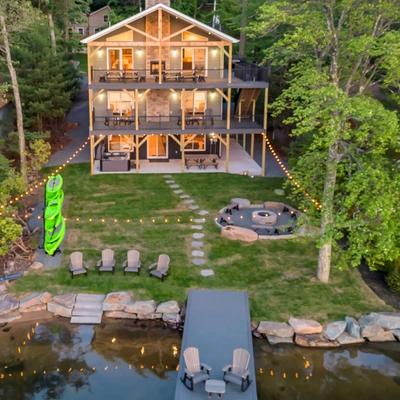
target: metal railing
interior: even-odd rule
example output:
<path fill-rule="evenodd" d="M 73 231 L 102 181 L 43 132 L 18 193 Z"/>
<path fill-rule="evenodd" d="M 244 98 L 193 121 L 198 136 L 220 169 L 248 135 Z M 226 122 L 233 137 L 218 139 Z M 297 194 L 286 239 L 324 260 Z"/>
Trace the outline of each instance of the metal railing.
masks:
<path fill-rule="evenodd" d="M 268 82 L 269 71 L 268 67 L 260 66 L 255 65 L 257 64 L 250 64 L 245 62 L 241 62 L 235 65 L 234 70 L 234 77 L 243 81 L 259 81 Z"/>

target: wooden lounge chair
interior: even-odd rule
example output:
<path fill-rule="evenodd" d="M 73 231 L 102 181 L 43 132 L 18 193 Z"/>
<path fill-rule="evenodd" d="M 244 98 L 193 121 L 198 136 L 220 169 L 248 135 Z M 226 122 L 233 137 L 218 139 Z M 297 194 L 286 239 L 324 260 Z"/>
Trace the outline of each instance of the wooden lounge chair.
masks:
<path fill-rule="evenodd" d="M 193 391 L 195 385 L 202 382 L 206 381 L 210 378 L 209 375 L 212 369 L 207 365 L 203 363 L 200 363 L 199 350 L 195 347 L 189 347 L 185 349 L 183 354 L 185 362 L 185 371 L 184 376 L 180 378 L 182 382 L 188 389 Z"/>
<path fill-rule="evenodd" d="M 238 348 L 233 351 L 233 359 L 232 364 L 225 366 L 222 370 L 224 374 L 223 379 L 226 383 L 230 382 L 241 386 L 241 390 L 244 392 L 249 386 L 251 382 L 248 368 L 250 359 L 250 355 L 248 351 L 242 348 Z"/>
<path fill-rule="evenodd" d="M 155 263 L 149 266 L 149 274 L 158 278 L 162 280 L 163 281 L 165 277 L 166 277 L 168 273 L 170 260 L 169 256 L 165 254 L 161 254 L 158 259 L 157 263 Z"/>
<path fill-rule="evenodd" d="M 86 264 L 84 263 L 83 258 L 83 254 L 80 252 L 74 252 L 70 254 L 70 260 L 69 269 L 72 279 L 75 276 L 79 275 L 83 275 L 87 276 L 87 270 L 88 268 Z"/>
<path fill-rule="evenodd" d="M 127 259 L 124 261 L 123 266 L 124 275 L 128 272 L 140 273 L 141 264 L 140 259 L 140 253 L 136 250 L 129 250 L 127 253 Z"/>
<path fill-rule="evenodd" d="M 102 252 L 102 256 L 101 260 L 99 260 L 97 264 L 98 271 L 99 275 L 102 272 L 110 272 L 114 273 L 115 267 L 114 251 L 110 249 L 104 249 Z"/>

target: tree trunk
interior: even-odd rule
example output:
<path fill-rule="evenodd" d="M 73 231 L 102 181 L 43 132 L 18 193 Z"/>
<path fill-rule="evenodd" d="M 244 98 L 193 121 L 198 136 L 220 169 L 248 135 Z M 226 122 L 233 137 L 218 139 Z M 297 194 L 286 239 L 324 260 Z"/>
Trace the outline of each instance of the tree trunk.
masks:
<path fill-rule="evenodd" d="M 7 65 L 11 80 L 14 97 L 15 107 L 16 111 L 17 125 L 17 129 L 19 141 L 20 165 L 20 171 L 23 179 L 26 184 L 27 180 L 27 167 L 25 147 L 25 139 L 23 123 L 23 118 L 22 107 L 17 76 L 12 61 L 7 29 L 5 20 L 4 16 L 0 16 L 0 22 L 6 55 L 6 59 Z"/>
<path fill-rule="evenodd" d="M 248 16 L 248 0 L 242 0 L 241 18 L 240 21 L 240 35 L 239 52 L 239 56 L 240 58 L 244 58 L 246 53 L 246 34 L 245 29 L 247 28 Z"/>
<path fill-rule="evenodd" d="M 323 195 L 322 201 L 320 233 L 321 237 L 321 246 L 319 252 L 317 278 L 322 282 L 327 283 L 329 279 L 331 264 L 332 240 L 333 209 L 334 207 L 334 195 L 336 182 L 338 163 L 340 158 L 337 152 L 337 142 L 329 147 L 329 152 L 326 164 L 326 172 Z"/>
<path fill-rule="evenodd" d="M 56 38 L 54 25 L 52 13 L 50 11 L 48 14 L 48 21 L 50 33 L 51 45 L 53 54 L 56 55 Z"/>

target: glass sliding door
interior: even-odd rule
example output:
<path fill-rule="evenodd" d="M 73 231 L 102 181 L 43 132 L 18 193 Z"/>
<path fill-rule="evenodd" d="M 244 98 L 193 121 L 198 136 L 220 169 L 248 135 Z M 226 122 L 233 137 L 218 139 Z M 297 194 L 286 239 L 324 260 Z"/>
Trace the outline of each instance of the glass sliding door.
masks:
<path fill-rule="evenodd" d="M 205 74 L 207 75 L 207 48 L 186 48 L 186 47 L 182 49 L 182 71 L 195 71 L 199 73 Z"/>
<path fill-rule="evenodd" d="M 128 48 L 126 49 L 122 49 L 122 64 L 123 70 L 133 70 L 133 54 L 132 49 Z"/>
<path fill-rule="evenodd" d="M 168 136 L 163 134 L 156 134 L 152 135 L 149 135 L 147 139 L 147 154 L 148 158 L 157 159 L 163 159 L 168 158 Z"/>
<path fill-rule="evenodd" d="M 133 70 L 133 52 L 132 48 L 109 48 L 107 52 L 108 64 L 108 70 Z"/>
<path fill-rule="evenodd" d="M 111 70 L 119 70 L 121 69 L 120 60 L 120 49 L 108 49 L 108 69 Z"/>
<path fill-rule="evenodd" d="M 198 91 L 185 91 L 182 101 L 184 110 L 185 110 L 186 114 L 204 114 L 207 107 L 207 91 L 202 91 L 196 90 Z"/>

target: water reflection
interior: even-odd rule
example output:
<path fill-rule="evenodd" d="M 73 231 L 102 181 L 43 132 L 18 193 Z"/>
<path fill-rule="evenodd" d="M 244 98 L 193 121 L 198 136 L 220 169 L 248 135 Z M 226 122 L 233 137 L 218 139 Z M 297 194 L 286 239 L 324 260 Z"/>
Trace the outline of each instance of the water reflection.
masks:
<path fill-rule="evenodd" d="M 134 322 L 112 323 L 99 327 L 87 326 L 74 326 L 58 321 L 53 321 L 37 325 L 25 324 L 12 327 L 10 331 L 0 333 L 0 399 L 91 399 L 102 400 L 117 395 L 119 399 L 172 399 L 175 386 L 179 354 L 180 336 L 176 333 L 155 325 L 138 326 Z"/>
<path fill-rule="evenodd" d="M 354 347 L 321 350 L 315 349 L 304 349 L 288 345 L 273 347 L 269 346 L 265 341 L 256 340 L 254 344 L 257 373 L 257 386 L 260 400 L 291 399 L 311 399 L 315 400 L 352 399 L 364 398 L 362 399 L 400 399 L 400 343 L 371 344 Z"/>

